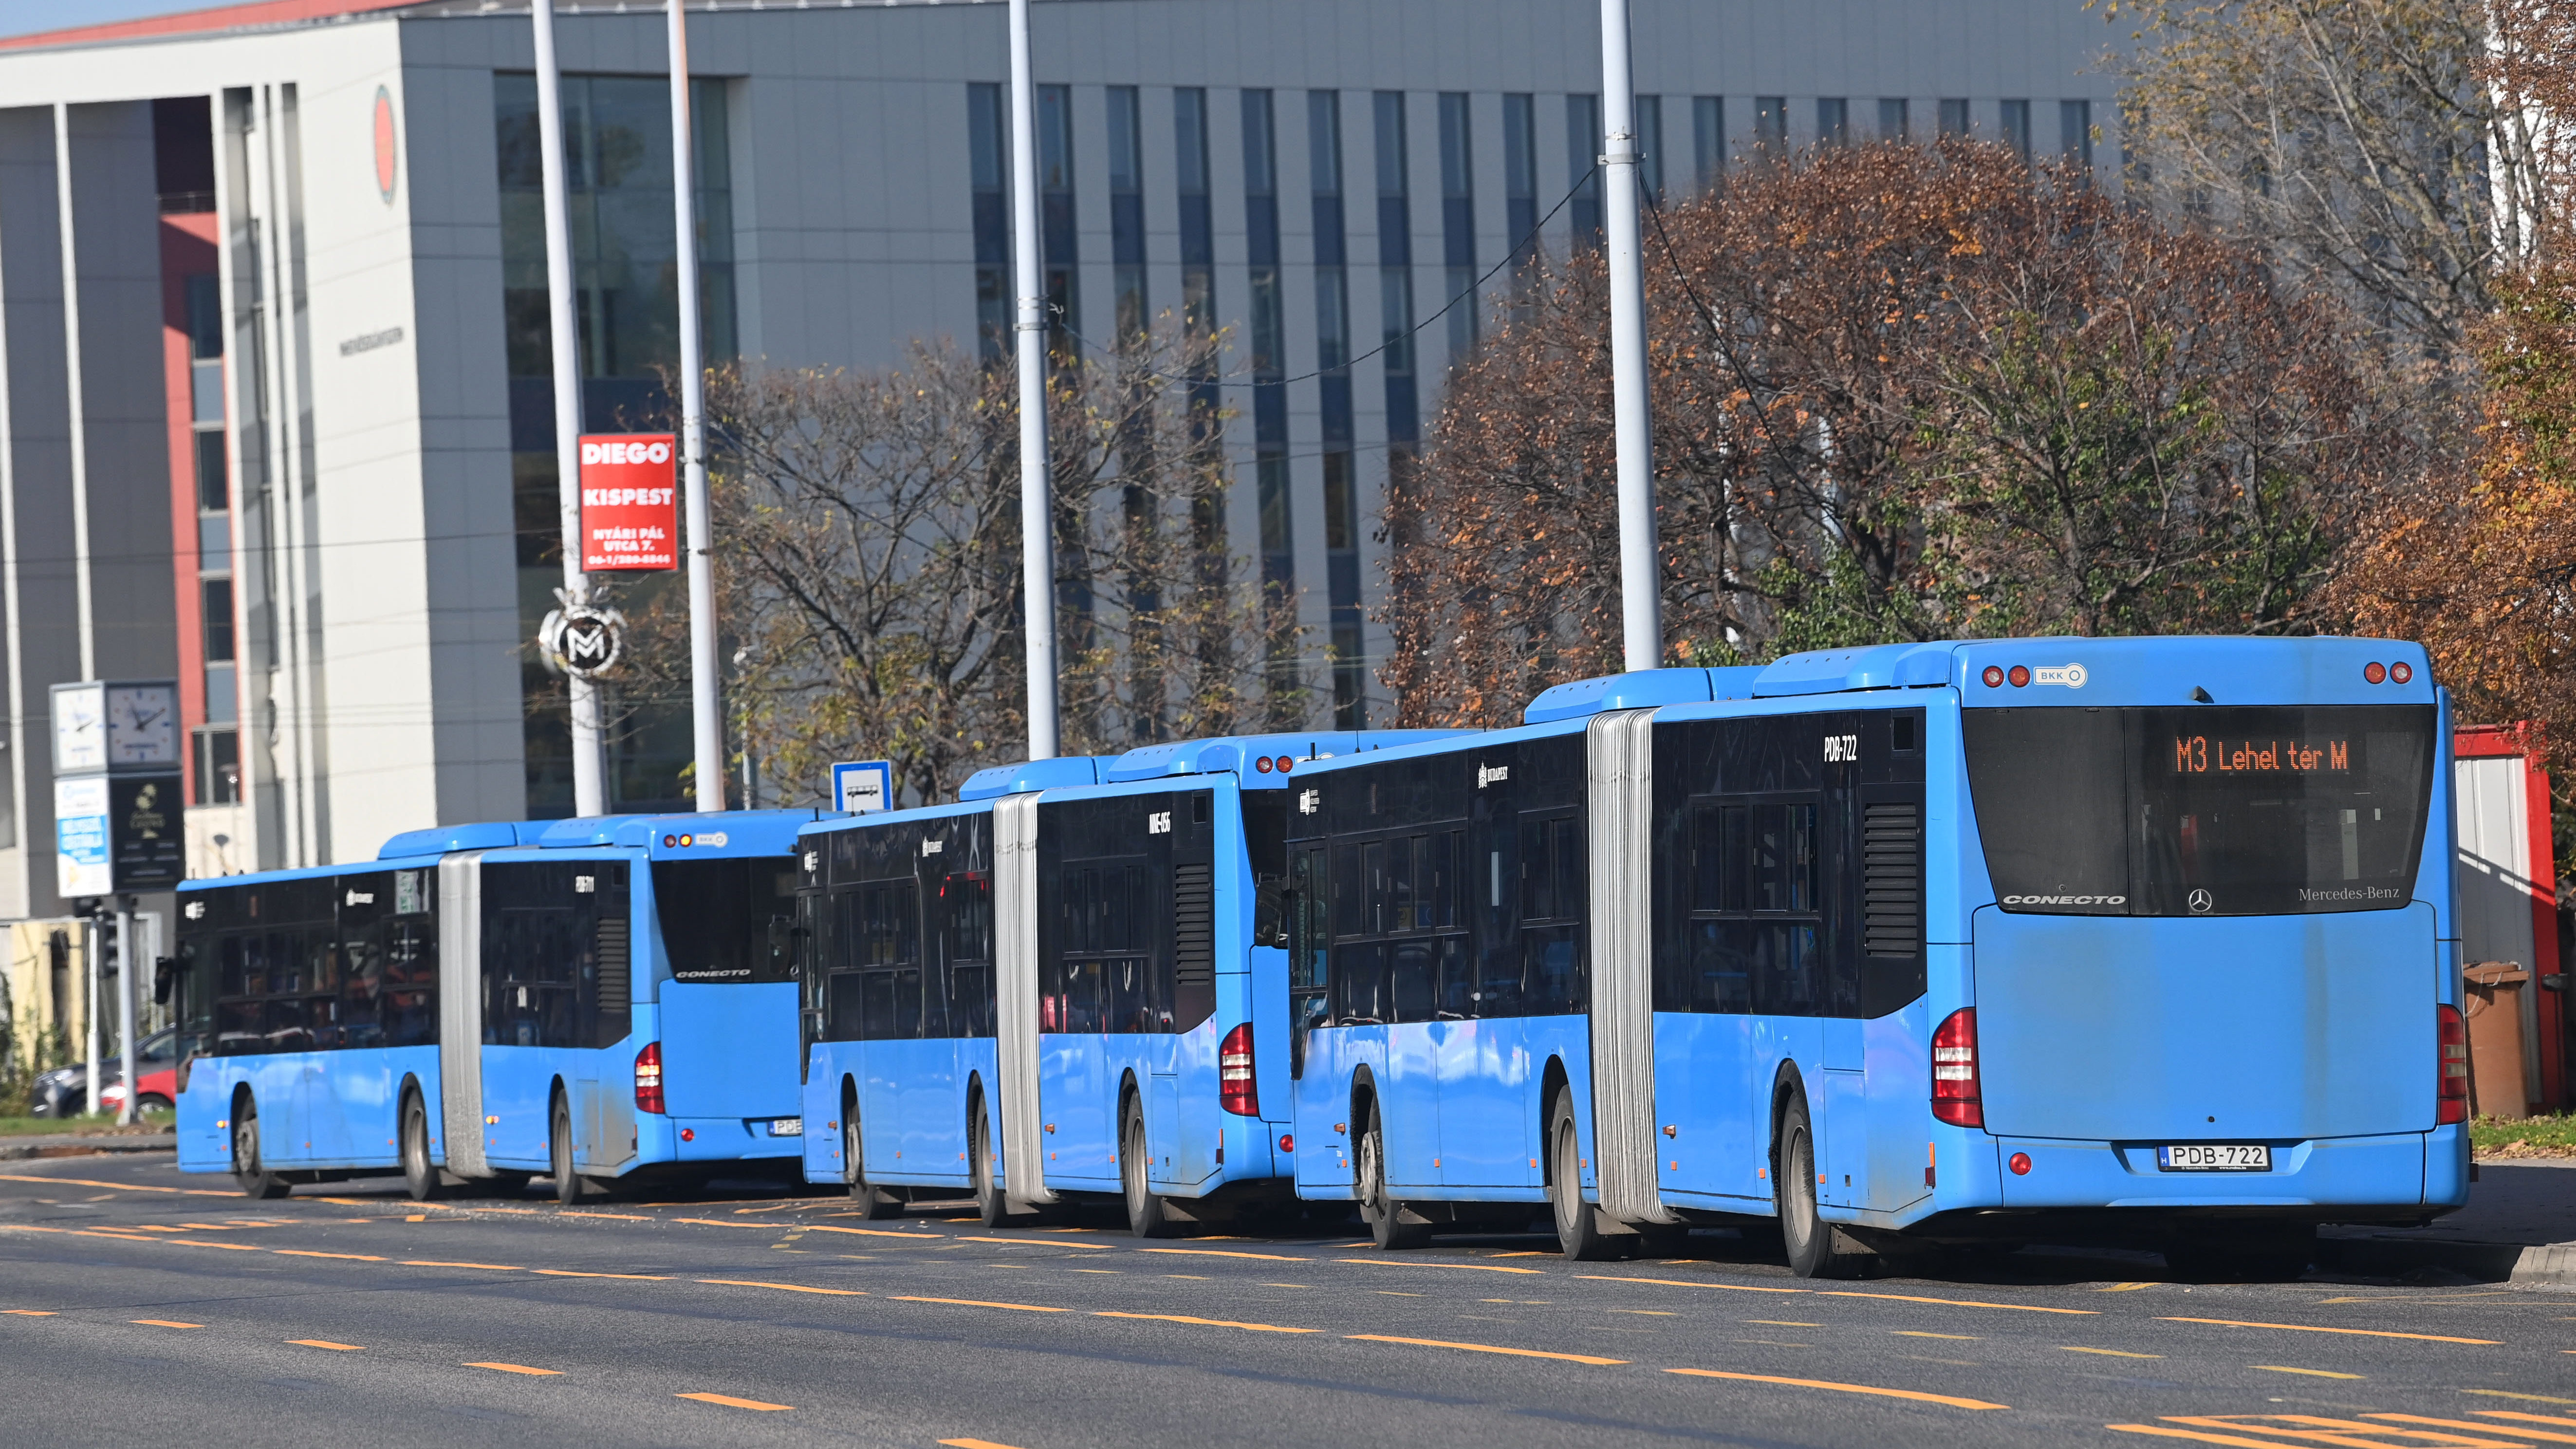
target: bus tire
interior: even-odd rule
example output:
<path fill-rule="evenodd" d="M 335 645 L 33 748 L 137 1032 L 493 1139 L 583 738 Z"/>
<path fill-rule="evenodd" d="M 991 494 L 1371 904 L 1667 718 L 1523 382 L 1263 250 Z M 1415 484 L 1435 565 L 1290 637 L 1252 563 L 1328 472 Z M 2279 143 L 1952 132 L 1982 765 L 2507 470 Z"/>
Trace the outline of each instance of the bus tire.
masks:
<path fill-rule="evenodd" d="M 551 1168 L 555 1183 L 555 1199 L 563 1206 L 576 1206 L 584 1196 L 585 1184 L 576 1167 L 571 1118 L 567 1098 L 558 1090 L 553 1101 L 550 1120 L 550 1152 Z"/>
<path fill-rule="evenodd" d="M 245 1095 L 234 1114 L 232 1149 L 234 1177 L 245 1194 L 254 1199 L 276 1199 L 288 1195 L 291 1187 L 277 1174 L 265 1169 L 262 1158 L 258 1120 L 254 1101 Z"/>
<path fill-rule="evenodd" d="M 1580 1145 L 1570 1092 L 1561 1090 L 1555 1095 L 1549 1114 L 1548 1149 L 1551 1157 L 1549 1190 L 1556 1230 L 1564 1257 L 1574 1261 L 1602 1261 L 1621 1256 L 1626 1243 L 1615 1243 L 1600 1230 L 1595 1209 L 1583 1199 Z"/>
<path fill-rule="evenodd" d="M 427 1119 L 423 1099 L 417 1091 L 405 1091 L 400 1114 L 400 1161 L 409 1196 L 416 1201 L 430 1201 L 440 1188 L 440 1173 L 430 1160 Z"/>
<path fill-rule="evenodd" d="M 1166 1212 L 1163 1200 L 1150 1189 L 1148 1145 L 1141 1105 L 1135 1094 L 1127 1096 L 1121 1116 L 1120 1151 L 1121 1180 L 1130 1232 L 1138 1238 L 1165 1238 L 1177 1235 L 1179 1227 Z"/>
<path fill-rule="evenodd" d="M 1803 1094 L 1791 1095 L 1781 1121 L 1774 1163 L 1775 1204 L 1782 1230 L 1786 1260 L 1795 1275 L 1805 1278 L 1844 1278 L 1856 1275 L 1860 1255 L 1842 1250 L 1837 1230 L 1821 1218 L 1811 1121 Z"/>
<path fill-rule="evenodd" d="M 968 1126 L 971 1179 L 980 1221 L 989 1230 L 1009 1225 L 1010 1216 L 1006 1199 L 997 1182 L 988 1115 L 981 1100 L 972 1104 Z"/>
<path fill-rule="evenodd" d="M 1429 1225 L 1388 1194 L 1385 1164 L 1382 1115 L 1376 1102 L 1372 1100 L 1356 1156 L 1354 1181 L 1362 1216 L 1370 1229 L 1373 1241 L 1381 1250 L 1390 1251 L 1420 1247 L 1429 1241 Z"/>
<path fill-rule="evenodd" d="M 862 1217 L 867 1220 L 880 1220 L 903 1216 L 907 1206 L 889 1190 L 871 1185 L 866 1178 L 862 1150 L 862 1137 L 855 1101 L 845 1104 L 842 1121 L 844 1174 L 849 1195 L 860 1207 Z"/>

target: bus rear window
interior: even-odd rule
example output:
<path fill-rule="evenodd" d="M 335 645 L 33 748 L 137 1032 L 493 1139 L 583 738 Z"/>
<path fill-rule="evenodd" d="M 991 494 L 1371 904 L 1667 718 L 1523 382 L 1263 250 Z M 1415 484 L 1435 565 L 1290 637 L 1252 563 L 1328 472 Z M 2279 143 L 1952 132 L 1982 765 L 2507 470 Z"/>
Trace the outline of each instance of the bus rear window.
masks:
<path fill-rule="evenodd" d="M 652 875 L 658 922 L 675 981 L 687 983 L 772 983 L 793 980 L 791 942 L 797 874 L 792 856 L 654 861 Z"/>
<path fill-rule="evenodd" d="M 1964 715 L 1966 762 L 1986 862 L 2002 909 L 2021 912 L 2155 916 L 2283 914 L 2394 908 L 2411 900 L 2429 794 L 2435 714 L 2430 706 L 2204 707 L 1970 709 Z"/>

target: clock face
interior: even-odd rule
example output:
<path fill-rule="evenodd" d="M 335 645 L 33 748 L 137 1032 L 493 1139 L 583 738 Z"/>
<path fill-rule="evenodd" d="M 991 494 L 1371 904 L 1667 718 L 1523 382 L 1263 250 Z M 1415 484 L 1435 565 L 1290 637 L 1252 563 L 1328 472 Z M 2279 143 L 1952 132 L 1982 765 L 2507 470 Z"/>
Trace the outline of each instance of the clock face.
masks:
<path fill-rule="evenodd" d="M 108 758 L 115 764 L 177 764 L 178 756 L 175 691 L 167 685 L 113 687 L 106 691 L 105 702 Z"/>
<path fill-rule="evenodd" d="M 55 690 L 52 695 L 55 736 L 54 764 L 58 772 L 102 769 L 108 762 L 102 690 L 96 686 Z"/>

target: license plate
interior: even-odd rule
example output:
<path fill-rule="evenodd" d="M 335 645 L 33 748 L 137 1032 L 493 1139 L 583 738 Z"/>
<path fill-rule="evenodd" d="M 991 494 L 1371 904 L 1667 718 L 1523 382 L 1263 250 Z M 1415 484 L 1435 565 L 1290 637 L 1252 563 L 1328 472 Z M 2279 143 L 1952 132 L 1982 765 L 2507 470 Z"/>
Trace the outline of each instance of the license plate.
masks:
<path fill-rule="evenodd" d="M 772 1119 L 769 1125 L 769 1134 L 773 1137 L 800 1137 L 803 1133 L 803 1124 L 801 1118 Z"/>
<path fill-rule="evenodd" d="M 2270 1149 L 2266 1144 L 2191 1144 L 2158 1147 L 2157 1152 L 2158 1167 L 2164 1171 L 2226 1172 L 2231 1171 L 2267 1172 L 2271 1170 Z"/>

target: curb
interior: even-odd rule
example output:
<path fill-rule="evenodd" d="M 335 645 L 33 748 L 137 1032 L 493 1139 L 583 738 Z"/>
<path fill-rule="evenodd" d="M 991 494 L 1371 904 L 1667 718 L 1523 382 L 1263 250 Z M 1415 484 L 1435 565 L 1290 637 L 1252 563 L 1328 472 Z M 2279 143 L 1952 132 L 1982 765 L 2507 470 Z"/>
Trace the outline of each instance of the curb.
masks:
<path fill-rule="evenodd" d="M 2439 1241 L 2387 1237 L 2321 1238 L 2318 1245 L 2318 1266 L 2374 1275 L 2398 1275 L 2424 1267 L 2448 1270 L 2477 1280 L 2537 1288 L 2576 1289 L 2576 1242 L 2535 1245 L 2485 1242 Z"/>
<path fill-rule="evenodd" d="M 72 1141 L 60 1140 L 12 1143 L 0 1142 L 0 1161 L 19 1161 L 36 1159 L 175 1151 L 176 1141 L 175 1134 L 157 1136 L 105 1137 Z"/>

